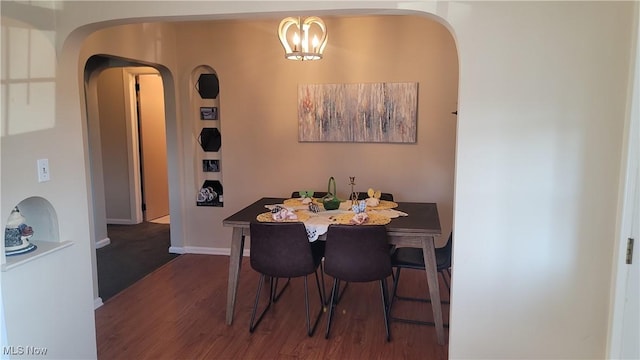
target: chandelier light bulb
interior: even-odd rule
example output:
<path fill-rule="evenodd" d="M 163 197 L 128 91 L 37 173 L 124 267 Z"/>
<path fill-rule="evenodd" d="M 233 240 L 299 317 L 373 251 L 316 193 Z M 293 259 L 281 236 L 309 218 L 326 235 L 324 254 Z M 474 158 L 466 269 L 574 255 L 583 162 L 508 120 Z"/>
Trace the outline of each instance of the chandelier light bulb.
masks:
<path fill-rule="evenodd" d="M 298 33 L 296 33 L 298 32 L 294 33 L 293 40 L 293 44 L 297 47 L 298 44 L 299 46 L 300 41 Z"/>

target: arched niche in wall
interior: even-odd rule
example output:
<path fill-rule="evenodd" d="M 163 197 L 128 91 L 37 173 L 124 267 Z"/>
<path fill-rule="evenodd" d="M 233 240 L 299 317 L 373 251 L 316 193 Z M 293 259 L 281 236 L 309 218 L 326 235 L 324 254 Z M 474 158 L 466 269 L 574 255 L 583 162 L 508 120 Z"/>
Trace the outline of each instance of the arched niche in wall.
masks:
<path fill-rule="evenodd" d="M 3 256 L 2 271 L 6 271 L 19 265 L 25 264 L 32 260 L 36 259 L 54 251 L 56 251 L 73 244 L 69 241 L 60 242 L 58 217 L 54 207 L 47 199 L 37 196 L 26 198 L 15 205 L 24 219 L 24 223 L 33 229 L 33 235 L 29 238 L 29 242 L 36 245 L 36 249 L 26 253 L 19 253 L 8 256 L 3 252 Z M 4 219 L 5 228 L 9 219 Z"/>
<path fill-rule="evenodd" d="M 25 218 L 27 224 L 33 228 L 34 232 L 31 239 L 34 241 L 38 241 L 59 242 L 58 220 L 56 211 L 50 202 L 44 198 L 40 197 L 30 197 L 21 201 L 17 206 L 22 214 Z"/>
<path fill-rule="evenodd" d="M 213 68 L 207 65 L 199 65 L 192 70 L 190 78 L 192 89 L 190 93 L 194 138 L 198 139 L 198 144 L 194 148 L 195 154 L 194 158 L 196 162 L 194 166 L 195 176 L 196 206 L 223 206 L 221 165 L 222 161 L 221 149 L 223 134 L 221 128 L 220 93 L 222 92 L 217 74 Z M 215 170 L 211 171 L 211 164 L 215 164 Z"/>

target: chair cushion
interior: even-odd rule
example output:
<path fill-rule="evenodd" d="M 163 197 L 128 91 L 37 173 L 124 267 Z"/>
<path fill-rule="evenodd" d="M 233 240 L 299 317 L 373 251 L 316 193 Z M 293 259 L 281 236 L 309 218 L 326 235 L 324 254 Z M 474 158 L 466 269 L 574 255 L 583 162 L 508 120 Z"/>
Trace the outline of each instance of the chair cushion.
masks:
<path fill-rule="evenodd" d="M 396 249 L 392 255 L 392 263 L 394 267 L 399 267 L 417 269 L 425 269 L 425 266 L 422 248 L 406 247 L 402 247 Z M 450 253 L 441 250 L 442 248 L 436 248 L 436 256 L 437 270 L 440 271 L 450 267 Z"/>

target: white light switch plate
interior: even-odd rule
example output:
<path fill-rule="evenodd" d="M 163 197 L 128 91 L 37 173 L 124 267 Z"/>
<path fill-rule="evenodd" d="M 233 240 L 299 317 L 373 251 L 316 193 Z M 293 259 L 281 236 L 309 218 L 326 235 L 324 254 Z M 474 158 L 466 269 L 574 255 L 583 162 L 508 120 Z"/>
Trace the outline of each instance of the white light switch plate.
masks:
<path fill-rule="evenodd" d="M 38 159 L 37 162 L 37 166 L 38 182 L 45 182 L 50 180 L 50 175 L 48 159 Z"/>

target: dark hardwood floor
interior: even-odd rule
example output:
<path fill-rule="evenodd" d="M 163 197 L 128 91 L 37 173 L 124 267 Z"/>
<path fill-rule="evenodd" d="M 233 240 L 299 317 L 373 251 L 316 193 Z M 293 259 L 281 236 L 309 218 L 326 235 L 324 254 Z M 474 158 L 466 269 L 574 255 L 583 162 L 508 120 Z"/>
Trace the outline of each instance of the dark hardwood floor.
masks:
<path fill-rule="evenodd" d="M 170 241 L 170 225 L 147 222 L 133 225 L 108 225 L 107 229 L 111 244 L 96 250 L 99 295 L 104 302 L 168 262 L 179 255 L 169 253 Z"/>
<path fill-rule="evenodd" d="M 351 283 L 336 309 L 330 339 L 324 339 L 327 318 L 324 314 L 313 337 L 307 337 L 305 324 L 303 278 L 293 279 L 289 287 L 252 334 L 247 331 L 259 276 L 251 268 L 246 257 L 243 262 L 233 325 L 229 326 L 225 324 L 225 314 L 229 257 L 222 256 L 185 254 L 171 261 L 118 294 L 96 311 L 98 360 L 115 359 L 448 359 L 448 346 L 437 345 L 434 327 L 391 322 L 392 340 L 386 343 L 378 283 Z M 399 289 L 405 295 L 427 294 L 426 280 L 422 271 L 404 271 Z M 422 315 L 422 320 L 430 320 L 429 303 L 400 302 L 393 306 L 395 315 L 411 316 Z M 311 313 L 318 308 L 317 295 L 310 286 Z M 329 290 L 331 277 L 324 277 Z M 448 305 L 444 305 L 445 316 L 448 316 Z"/>

